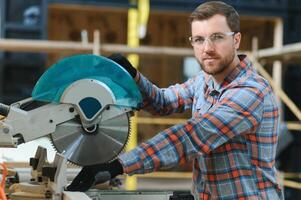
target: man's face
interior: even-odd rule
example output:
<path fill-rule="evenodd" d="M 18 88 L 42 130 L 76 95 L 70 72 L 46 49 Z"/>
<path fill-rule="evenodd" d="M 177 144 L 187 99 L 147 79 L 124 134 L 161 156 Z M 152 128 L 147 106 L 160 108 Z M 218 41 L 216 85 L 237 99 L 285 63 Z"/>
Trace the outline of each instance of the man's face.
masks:
<path fill-rule="evenodd" d="M 233 60 L 236 55 L 236 51 L 239 47 L 240 41 L 240 33 L 233 33 L 227 24 L 226 17 L 218 14 L 210 18 L 205 20 L 201 20 L 193 21 L 191 25 L 191 29 L 193 44 L 194 53 L 203 70 L 208 74 L 215 75 L 219 75 L 226 71 L 227 68 L 232 64 Z"/>

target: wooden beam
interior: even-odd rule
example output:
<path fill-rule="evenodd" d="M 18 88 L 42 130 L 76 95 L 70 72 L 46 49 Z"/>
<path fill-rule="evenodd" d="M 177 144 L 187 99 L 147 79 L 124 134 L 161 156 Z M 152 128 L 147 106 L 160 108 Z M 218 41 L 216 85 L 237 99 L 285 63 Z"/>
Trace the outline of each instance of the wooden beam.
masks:
<path fill-rule="evenodd" d="M 184 48 L 164 47 L 145 46 L 135 47 L 128 47 L 125 45 L 114 45 L 110 44 L 107 45 L 103 44 L 101 48 L 101 51 L 110 52 L 118 52 L 127 54 L 130 53 L 134 53 L 142 55 L 161 55 L 180 56 L 184 56 L 182 57 L 189 56 L 193 56 L 194 54 L 192 49 L 190 48 Z"/>
<path fill-rule="evenodd" d="M 247 53 L 248 58 L 250 59 L 256 68 L 263 77 L 267 79 L 273 88 L 275 92 L 280 98 L 288 107 L 297 118 L 300 122 L 301 120 L 301 112 L 294 102 L 291 100 L 281 88 L 281 87 L 276 84 L 275 83 L 272 78 L 269 74 L 264 68 L 258 61 L 251 53 Z"/>
<path fill-rule="evenodd" d="M 279 19 L 275 20 L 274 31 L 274 48 L 276 48 L 281 49 L 283 45 L 283 21 L 280 17 Z M 275 84 L 280 88 L 282 88 L 282 63 L 280 60 L 276 60 L 274 61 L 273 62 L 273 66 L 272 77 Z M 280 119 L 283 119 L 283 105 L 279 97 L 277 97 L 277 99 L 279 106 L 280 110 L 279 108 Z"/>
<path fill-rule="evenodd" d="M 137 120 L 138 123 L 141 124 L 148 124 L 165 125 L 173 125 L 183 123 L 187 121 L 187 119 L 173 118 L 156 118 L 148 117 L 150 118 L 146 117 L 138 117 Z"/>
<path fill-rule="evenodd" d="M 96 55 L 100 55 L 100 32 L 99 30 L 95 30 L 93 34 L 94 38 L 93 43 L 93 54 Z"/>
<path fill-rule="evenodd" d="M 298 61 L 300 61 L 301 53 L 301 42 L 296 43 L 283 45 L 281 48 L 270 48 L 262 49 L 258 50 L 257 55 L 258 59 L 275 60 L 280 59 L 278 60 L 288 61 L 291 59 L 295 59 Z"/>
<path fill-rule="evenodd" d="M 299 172 L 282 172 L 284 178 L 287 179 L 301 179 L 301 173 Z"/>
<path fill-rule="evenodd" d="M 283 180 L 283 185 L 286 187 L 288 187 L 301 190 L 301 183 L 299 182 L 288 180 Z"/>
<path fill-rule="evenodd" d="M 93 48 L 93 44 L 89 43 L 83 45 L 82 42 L 77 42 L 57 41 L 35 40 L 10 39 L 0 39 L 0 50 L 6 51 L 21 52 L 43 52 L 47 53 L 54 52 L 54 53 L 63 52 L 85 53 L 91 53 Z"/>
<path fill-rule="evenodd" d="M 136 176 L 139 178 L 146 178 L 159 179 L 163 178 L 174 179 L 191 179 L 192 177 L 192 173 L 190 172 L 169 172 L 165 171 L 163 172 L 155 172 L 147 174 L 137 174 Z"/>
<path fill-rule="evenodd" d="M 301 131 L 301 123 L 299 122 L 287 121 L 286 123 L 288 130 L 294 130 Z"/>
<path fill-rule="evenodd" d="M 63 52 L 86 53 L 92 53 L 95 46 L 96 45 L 92 43 L 84 44 L 81 42 L 54 41 L 40 40 L 32 40 L 10 39 L 0 39 L 0 50 L 6 51 L 21 52 L 37 52 L 54 53 Z M 142 55 L 154 55 L 161 56 L 159 55 L 181 56 L 185 57 L 186 56 L 193 56 L 194 54 L 192 48 L 185 48 L 163 47 L 146 46 L 132 47 L 128 47 L 127 45 L 119 44 L 103 44 L 99 47 L 101 52 L 117 52 L 125 54 L 130 54 L 132 53 Z"/>

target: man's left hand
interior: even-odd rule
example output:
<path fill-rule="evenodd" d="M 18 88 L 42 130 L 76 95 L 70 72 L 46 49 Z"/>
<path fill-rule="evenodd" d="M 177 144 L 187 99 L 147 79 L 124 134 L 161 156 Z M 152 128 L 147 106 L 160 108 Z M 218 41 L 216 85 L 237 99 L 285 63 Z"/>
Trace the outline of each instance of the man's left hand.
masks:
<path fill-rule="evenodd" d="M 83 167 L 79 174 L 78 174 L 69 186 L 67 186 L 66 190 L 69 191 L 79 191 L 84 192 L 86 191 L 93 186 L 97 184 L 103 183 L 110 180 L 118 175 L 123 174 L 123 168 L 120 162 L 117 159 L 112 162 L 105 164 L 100 164 L 87 166 Z"/>

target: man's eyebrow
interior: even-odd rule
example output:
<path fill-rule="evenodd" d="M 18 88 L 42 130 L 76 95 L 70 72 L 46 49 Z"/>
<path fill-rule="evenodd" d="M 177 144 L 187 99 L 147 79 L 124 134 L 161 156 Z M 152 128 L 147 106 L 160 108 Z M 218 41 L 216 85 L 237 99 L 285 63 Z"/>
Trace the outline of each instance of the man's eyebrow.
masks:
<path fill-rule="evenodd" d="M 215 32 L 210 35 L 217 34 L 225 34 L 222 32 Z"/>

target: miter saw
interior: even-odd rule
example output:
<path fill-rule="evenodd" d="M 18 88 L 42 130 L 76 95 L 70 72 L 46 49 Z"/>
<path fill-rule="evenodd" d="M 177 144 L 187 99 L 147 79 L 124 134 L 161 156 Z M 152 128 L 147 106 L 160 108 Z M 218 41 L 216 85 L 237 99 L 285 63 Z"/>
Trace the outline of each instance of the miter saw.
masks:
<path fill-rule="evenodd" d="M 49 68 L 40 78 L 33 89 L 32 97 L 15 103 L 9 106 L 0 104 L 0 114 L 6 116 L 0 123 L 0 147 L 16 147 L 20 144 L 28 142 L 45 136 L 49 137 L 58 153 L 70 162 L 80 166 L 84 166 L 109 162 L 118 156 L 118 155 L 124 148 L 128 140 L 130 131 L 130 118 L 133 112 L 139 108 L 142 101 L 141 95 L 132 77 L 121 66 L 109 59 L 104 57 L 92 55 L 78 55 L 63 59 Z"/>
<path fill-rule="evenodd" d="M 1 105 L 1 114 L 7 117 L 0 122 L 0 146 L 5 147 L 15 147 L 20 144 L 31 141 L 44 136 L 49 136 L 56 150 L 61 153 L 71 162 L 80 166 L 85 166 L 94 164 L 105 163 L 115 158 L 123 149 L 128 139 L 130 128 L 130 117 L 133 110 L 136 110 L 141 102 L 141 96 L 137 87 L 133 79 L 124 69 L 114 62 L 107 58 L 93 55 L 79 55 L 63 59 L 49 68 L 40 78 L 34 88 L 32 93 L 32 97 L 15 103 L 10 106 Z"/>
<path fill-rule="evenodd" d="M 168 191 L 111 191 L 91 190 L 86 193 L 63 191 L 67 183 L 66 174 L 68 161 L 79 166 L 107 163 L 115 159 L 124 148 L 129 138 L 130 128 L 130 118 L 135 110 L 140 109 L 142 98 L 136 84 L 130 74 L 118 64 L 108 58 L 92 55 L 78 55 L 63 59 L 49 68 L 40 78 L 34 88 L 30 98 L 14 103 L 9 106 L 0 103 L 0 114 L 6 117 L 0 123 L 0 147 L 16 147 L 20 144 L 28 142 L 45 136 L 49 137 L 57 153 L 53 162 L 49 163 L 47 159 L 47 152 L 45 148 L 39 147 L 34 157 L 29 160 L 32 167 L 31 182 L 21 183 L 11 187 L 10 200 L 17 200 L 112 200 L 179 200 L 194 199 L 189 196 Z"/>

